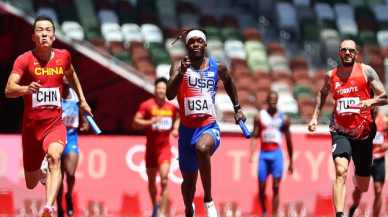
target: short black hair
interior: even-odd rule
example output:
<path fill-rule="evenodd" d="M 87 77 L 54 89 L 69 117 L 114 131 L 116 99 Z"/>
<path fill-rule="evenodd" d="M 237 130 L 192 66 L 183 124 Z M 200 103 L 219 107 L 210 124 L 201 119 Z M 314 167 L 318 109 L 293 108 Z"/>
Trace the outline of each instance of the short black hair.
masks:
<path fill-rule="evenodd" d="M 156 79 L 154 85 L 155 83 L 155 88 L 157 84 L 161 82 L 163 82 L 167 84 L 168 81 L 167 80 L 165 77 L 160 77 Z"/>
<path fill-rule="evenodd" d="M 37 22 L 42 21 L 46 21 L 44 20 L 51 22 L 54 30 L 54 34 L 55 32 L 55 26 L 53 22 L 52 18 L 46 15 L 41 15 L 37 17 L 36 17 L 34 21 L 33 28 L 33 34 L 35 31 L 35 27 Z"/>

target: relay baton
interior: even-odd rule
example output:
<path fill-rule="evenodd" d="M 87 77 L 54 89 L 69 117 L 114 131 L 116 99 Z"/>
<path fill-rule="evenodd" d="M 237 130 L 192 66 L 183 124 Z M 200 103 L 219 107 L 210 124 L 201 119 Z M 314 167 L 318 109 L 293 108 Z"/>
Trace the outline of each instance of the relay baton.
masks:
<path fill-rule="evenodd" d="M 352 104 L 348 106 L 350 107 L 348 108 L 353 109 L 361 109 L 361 105 L 354 105 Z M 367 109 L 372 110 L 376 107 L 373 105 L 372 105 Z"/>
<path fill-rule="evenodd" d="M 84 114 L 84 115 L 93 129 L 96 135 L 97 135 L 101 134 L 101 130 L 100 129 L 97 125 L 94 120 L 89 114 L 85 113 Z"/>
<path fill-rule="evenodd" d="M 239 120 L 239 124 L 244 134 L 247 139 L 251 138 L 251 135 L 244 122 L 245 121 Z"/>

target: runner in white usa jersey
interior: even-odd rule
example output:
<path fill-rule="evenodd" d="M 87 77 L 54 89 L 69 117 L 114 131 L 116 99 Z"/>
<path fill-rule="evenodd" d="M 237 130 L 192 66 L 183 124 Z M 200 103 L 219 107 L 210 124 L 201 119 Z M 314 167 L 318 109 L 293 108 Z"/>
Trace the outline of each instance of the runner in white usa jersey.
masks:
<path fill-rule="evenodd" d="M 170 71 L 170 79 L 168 83 L 166 96 L 170 101 L 177 96 L 180 107 L 181 124 L 179 130 L 179 163 L 183 178 L 182 191 L 185 207 L 186 216 L 194 216 L 194 211 L 193 200 L 196 188 L 195 189 L 199 168 L 204 191 L 204 203 L 208 217 L 215 217 L 219 216 L 214 205 L 211 193 L 211 174 L 210 157 L 218 147 L 220 143 L 220 130 L 216 121 L 216 117 L 214 105 L 214 98 L 217 88 L 218 79 L 221 79 L 230 98 L 234 106 L 236 125 L 240 119 L 245 121 L 245 117 L 238 102 L 236 87 L 224 63 L 221 63 L 211 58 L 205 58 L 206 42 L 206 31 L 199 29 L 182 30 L 178 39 L 186 37 L 186 48 L 189 54 L 179 62 L 174 63 Z"/>

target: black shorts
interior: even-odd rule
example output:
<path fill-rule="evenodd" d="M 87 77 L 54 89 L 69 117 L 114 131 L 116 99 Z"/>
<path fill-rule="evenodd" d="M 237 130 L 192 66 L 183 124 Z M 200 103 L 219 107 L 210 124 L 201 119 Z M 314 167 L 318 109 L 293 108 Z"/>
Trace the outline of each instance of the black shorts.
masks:
<path fill-rule="evenodd" d="M 379 182 L 384 183 L 385 179 L 385 157 L 381 157 L 383 158 L 373 160 L 373 163 L 371 168 L 371 172 L 374 182 Z"/>
<path fill-rule="evenodd" d="M 356 175 L 363 177 L 368 177 L 371 175 L 371 171 L 373 148 L 373 140 L 375 136 L 373 132 L 369 135 L 367 139 L 363 140 L 354 140 L 349 138 L 344 135 L 335 132 L 331 132 L 332 140 L 332 151 L 333 161 L 337 157 L 342 157 L 347 158 L 350 164 L 350 161 L 353 156 L 353 160 L 356 170 Z"/>

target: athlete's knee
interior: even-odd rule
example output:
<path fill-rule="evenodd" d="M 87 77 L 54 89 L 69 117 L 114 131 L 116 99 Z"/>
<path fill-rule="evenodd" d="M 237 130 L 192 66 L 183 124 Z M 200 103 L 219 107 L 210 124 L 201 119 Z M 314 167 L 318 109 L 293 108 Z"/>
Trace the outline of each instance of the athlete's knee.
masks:
<path fill-rule="evenodd" d="M 212 148 L 208 143 L 204 142 L 198 142 L 196 145 L 196 153 L 201 156 L 209 155 L 211 153 L 212 149 Z"/>
<path fill-rule="evenodd" d="M 49 163 L 49 166 L 50 170 L 55 170 L 60 169 L 61 159 L 61 154 L 57 153 L 50 153 L 52 154 L 48 154 L 47 159 Z"/>
<path fill-rule="evenodd" d="M 369 188 L 369 184 L 358 184 L 357 182 L 358 186 L 357 186 L 361 192 L 367 192 Z"/>
<path fill-rule="evenodd" d="M 382 186 L 375 186 L 375 196 L 377 197 L 381 196 L 382 192 Z"/>
<path fill-rule="evenodd" d="M 161 187 L 163 188 L 167 187 L 168 183 L 168 178 L 167 177 L 165 178 L 161 178 Z"/>
<path fill-rule="evenodd" d="M 31 190 L 35 188 L 37 186 L 38 182 L 35 183 L 31 182 L 26 182 L 26 187 Z"/>
<path fill-rule="evenodd" d="M 278 183 L 276 184 L 274 183 L 272 188 L 273 190 L 273 194 L 276 195 L 278 194 L 279 190 L 279 184 Z"/>
<path fill-rule="evenodd" d="M 349 169 L 343 166 L 339 165 L 336 167 L 336 177 L 339 178 L 346 178 L 348 170 Z"/>

